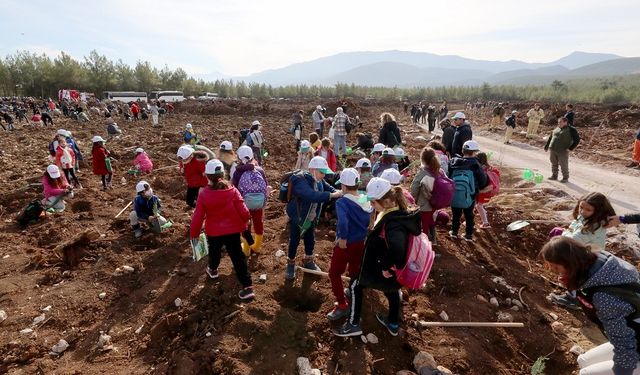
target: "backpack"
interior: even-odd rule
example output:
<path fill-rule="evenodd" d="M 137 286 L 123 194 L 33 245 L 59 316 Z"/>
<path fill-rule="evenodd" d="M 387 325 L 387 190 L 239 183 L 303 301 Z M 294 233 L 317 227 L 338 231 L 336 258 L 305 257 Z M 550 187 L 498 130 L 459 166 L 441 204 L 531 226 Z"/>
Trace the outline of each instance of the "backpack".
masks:
<path fill-rule="evenodd" d="M 421 232 L 418 236 L 409 233 L 405 267 L 400 269 L 392 267 L 395 272 L 396 278 L 399 284 L 410 289 L 416 290 L 422 288 L 426 281 L 430 273 L 435 257 L 435 253 L 429 240 L 427 234 Z M 385 238 L 384 227 L 381 237 Z"/>
<path fill-rule="evenodd" d="M 482 196 L 488 198 L 492 197 L 498 194 L 500 190 L 500 171 L 495 168 L 485 170 L 487 175 L 489 183 L 491 190 L 482 192 L 479 194 Z"/>
<path fill-rule="evenodd" d="M 244 128 L 239 131 L 239 143 L 242 145 L 247 139 L 248 133 L 249 135 L 250 130 L 246 128 Z"/>
<path fill-rule="evenodd" d="M 258 210 L 264 208 L 266 204 L 267 194 L 267 187 L 265 179 L 257 168 L 252 169 L 254 170 L 245 171 L 240 178 L 238 185 L 238 189 L 244 200 L 246 205 L 249 210 Z"/>
<path fill-rule="evenodd" d="M 429 203 L 432 209 L 435 210 L 441 209 L 450 206 L 454 197 L 454 194 L 456 189 L 456 185 L 454 181 L 444 175 L 439 173 L 435 178 L 433 186 L 431 193 L 431 197 Z"/>
<path fill-rule="evenodd" d="M 351 134 L 350 133 L 354 128 L 355 127 L 348 117 L 347 118 L 347 119 L 344 126 L 345 130 L 347 134 Z"/>
<path fill-rule="evenodd" d="M 36 222 L 40 217 L 40 216 L 44 210 L 42 203 L 38 199 L 31 201 L 17 217 L 16 220 L 20 226 L 24 228 L 31 223 Z"/>
<path fill-rule="evenodd" d="M 469 208 L 473 203 L 473 196 L 475 192 L 475 185 L 473 172 L 470 170 L 463 170 L 457 169 L 452 172 L 451 178 L 455 184 L 455 191 L 451 203 L 451 207 L 456 208 Z"/>
<path fill-rule="evenodd" d="M 295 174 L 302 175 L 303 171 L 301 170 L 291 171 L 286 173 L 282 178 L 280 182 L 279 194 L 278 195 L 278 200 L 284 203 L 288 203 L 291 199 L 292 195 L 292 185 L 290 182 L 291 177 Z"/>

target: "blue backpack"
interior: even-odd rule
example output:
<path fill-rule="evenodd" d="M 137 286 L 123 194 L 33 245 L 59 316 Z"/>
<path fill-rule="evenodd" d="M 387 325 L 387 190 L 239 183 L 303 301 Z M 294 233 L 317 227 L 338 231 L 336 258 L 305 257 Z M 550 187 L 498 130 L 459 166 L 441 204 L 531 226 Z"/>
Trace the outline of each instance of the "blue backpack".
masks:
<path fill-rule="evenodd" d="M 265 207 L 267 198 L 267 187 L 266 182 L 259 170 L 257 167 L 252 170 L 245 171 L 240 178 L 237 187 L 244 200 L 246 205 L 249 210 L 258 210 Z"/>
<path fill-rule="evenodd" d="M 475 182 L 473 172 L 470 170 L 454 170 L 452 173 L 451 178 L 455 183 L 455 191 L 451 203 L 451 207 L 456 208 L 469 208 L 473 203 L 473 196 L 475 192 Z"/>

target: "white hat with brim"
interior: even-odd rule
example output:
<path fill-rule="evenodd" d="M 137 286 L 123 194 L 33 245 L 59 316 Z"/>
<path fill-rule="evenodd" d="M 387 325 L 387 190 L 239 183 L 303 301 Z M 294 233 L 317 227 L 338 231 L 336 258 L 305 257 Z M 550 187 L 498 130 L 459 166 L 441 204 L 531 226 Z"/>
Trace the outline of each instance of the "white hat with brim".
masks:
<path fill-rule="evenodd" d="M 55 165 L 52 164 L 47 167 L 47 171 L 48 175 L 52 178 L 58 178 L 61 176 L 59 168 Z"/>
<path fill-rule="evenodd" d="M 188 159 L 193 153 L 194 151 L 194 149 L 188 146 L 182 146 L 178 149 L 177 153 L 177 157 L 184 160 Z"/>
<path fill-rule="evenodd" d="M 462 112 L 457 112 L 452 118 L 452 120 L 459 119 L 466 119 L 466 117 L 464 113 Z"/>
<path fill-rule="evenodd" d="M 396 154 L 394 150 L 390 148 L 386 148 L 382 151 L 382 155 L 396 156 Z"/>
<path fill-rule="evenodd" d="M 356 169 L 352 168 L 346 168 L 340 173 L 340 177 L 338 181 L 341 185 L 352 187 L 358 186 L 360 181 L 360 176 Z"/>
<path fill-rule="evenodd" d="M 369 182 L 366 189 L 366 193 L 368 201 L 372 201 L 380 199 L 390 191 L 392 187 L 391 183 L 385 179 L 374 177 Z"/>
<path fill-rule="evenodd" d="M 381 143 L 376 143 L 378 144 L 375 144 L 372 150 L 372 152 L 381 152 L 385 149 L 385 145 Z"/>
<path fill-rule="evenodd" d="M 134 153 L 140 153 L 144 152 L 144 149 L 139 147 L 135 149 Z"/>
<path fill-rule="evenodd" d="M 248 162 L 254 158 L 254 154 L 252 149 L 251 148 L 251 147 L 245 145 L 238 148 L 237 152 L 238 158 L 244 162 Z"/>
<path fill-rule="evenodd" d="M 67 136 L 67 131 L 64 129 L 58 129 L 57 131 L 57 135 Z"/>
<path fill-rule="evenodd" d="M 220 150 L 231 151 L 233 150 L 233 146 L 231 142 L 229 141 L 224 141 L 219 145 Z"/>
<path fill-rule="evenodd" d="M 480 149 L 479 145 L 476 141 L 472 140 L 468 140 L 470 141 L 466 141 L 463 145 L 463 150 L 474 151 L 479 151 Z"/>
<path fill-rule="evenodd" d="M 399 172 L 399 171 L 394 168 L 390 168 L 385 170 L 384 170 L 380 176 L 380 178 L 384 179 L 388 181 L 393 185 L 399 185 L 402 181 L 402 176 Z"/>
<path fill-rule="evenodd" d="M 205 167 L 205 174 L 223 174 L 224 172 L 224 166 L 222 162 L 217 159 L 213 159 L 208 161 Z"/>
<path fill-rule="evenodd" d="M 404 158 L 406 154 L 405 155 L 405 151 L 401 148 L 397 148 L 394 150 L 396 158 Z"/>
<path fill-rule="evenodd" d="M 100 136 L 95 136 L 92 138 L 92 142 L 94 143 L 99 142 L 107 142 Z"/>
<path fill-rule="evenodd" d="M 310 142 L 306 140 L 302 140 L 300 144 L 300 150 L 306 151 L 311 148 L 311 146 Z"/>
<path fill-rule="evenodd" d="M 136 192 L 139 193 L 145 191 L 150 185 L 148 182 L 143 180 L 143 181 L 138 182 L 136 185 Z"/>
<path fill-rule="evenodd" d="M 317 170 L 325 174 L 334 174 L 334 172 L 330 169 L 329 168 L 327 162 L 324 158 L 320 156 L 316 156 L 310 160 L 308 168 Z"/>
<path fill-rule="evenodd" d="M 355 166 L 355 168 L 371 167 L 371 161 L 367 158 L 362 158 L 358 160 Z"/>

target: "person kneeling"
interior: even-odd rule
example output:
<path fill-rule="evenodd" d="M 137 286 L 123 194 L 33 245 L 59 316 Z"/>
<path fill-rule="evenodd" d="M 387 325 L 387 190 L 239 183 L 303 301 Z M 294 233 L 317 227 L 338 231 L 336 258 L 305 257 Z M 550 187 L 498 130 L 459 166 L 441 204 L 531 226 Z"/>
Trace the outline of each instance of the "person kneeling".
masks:
<path fill-rule="evenodd" d="M 142 236 L 142 229 L 140 223 L 141 221 L 149 224 L 155 233 L 159 233 L 167 221 L 164 217 L 160 215 L 161 206 L 161 202 L 158 196 L 154 195 L 153 191 L 148 182 L 144 181 L 140 181 L 136 186 L 137 195 L 134 200 L 133 204 L 134 208 L 130 215 L 130 222 L 136 239 Z"/>
<path fill-rule="evenodd" d="M 43 176 L 42 181 L 44 193 L 44 198 L 42 203 L 46 210 L 51 208 L 57 212 L 63 212 L 66 206 L 65 199 L 73 197 L 73 188 L 67 181 L 64 175 L 61 174 L 60 169 L 54 164 L 48 166 L 46 171 Z"/>

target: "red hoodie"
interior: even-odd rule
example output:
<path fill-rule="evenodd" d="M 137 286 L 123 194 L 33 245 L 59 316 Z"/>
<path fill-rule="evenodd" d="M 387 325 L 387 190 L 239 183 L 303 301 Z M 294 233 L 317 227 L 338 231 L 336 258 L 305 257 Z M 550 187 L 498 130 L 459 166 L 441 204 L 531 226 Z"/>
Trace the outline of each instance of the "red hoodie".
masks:
<path fill-rule="evenodd" d="M 204 187 L 208 185 L 208 180 L 204 173 L 205 172 L 206 162 L 198 159 L 194 157 L 189 163 L 183 164 L 184 177 L 187 185 L 190 188 L 200 187 Z"/>
<path fill-rule="evenodd" d="M 238 190 L 234 187 L 222 190 L 215 190 L 208 186 L 199 193 L 190 228 L 190 238 L 197 238 L 200 234 L 203 222 L 205 225 L 205 235 L 213 237 L 227 235 L 236 233 L 240 233 L 246 230 L 248 221 L 251 217 L 250 213 L 245 204 L 243 199 Z"/>
<path fill-rule="evenodd" d="M 327 151 L 327 158 L 326 158 L 329 169 L 330 169 L 334 172 L 338 171 L 337 170 L 337 160 L 334 151 L 330 148 L 328 148 Z M 322 146 L 320 146 L 317 150 L 314 155 L 317 156 L 322 156 L 321 154 Z"/>

